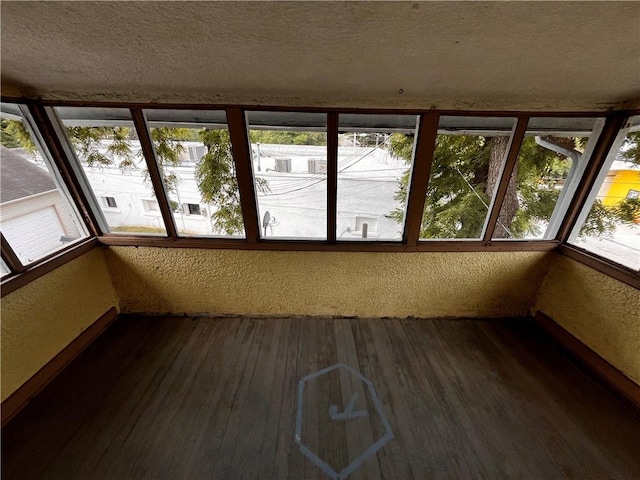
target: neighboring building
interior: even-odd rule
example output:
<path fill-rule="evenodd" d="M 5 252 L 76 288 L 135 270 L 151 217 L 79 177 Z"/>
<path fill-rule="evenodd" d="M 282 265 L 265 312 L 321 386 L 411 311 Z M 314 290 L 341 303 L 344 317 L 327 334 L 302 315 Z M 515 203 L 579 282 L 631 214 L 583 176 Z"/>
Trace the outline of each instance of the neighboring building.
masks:
<path fill-rule="evenodd" d="M 630 162 L 615 159 L 599 191 L 598 196 L 606 206 L 613 206 L 618 204 L 625 199 L 636 199 L 640 198 L 640 166 L 634 164 Z"/>
<path fill-rule="evenodd" d="M 44 166 L 39 166 L 24 156 L 21 149 L 8 149 L 2 146 L 0 152 L 2 170 L 0 196 L 0 221 L 2 232 L 13 245 L 19 258 L 31 261 L 40 258 L 57 249 L 63 244 L 81 236 L 80 231 L 68 204 L 60 193 L 53 179 Z"/>
<path fill-rule="evenodd" d="M 326 236 L 326 146 L 252 144 L 255 177 L 267 181 L 268 192 L 258 192 L 260 220 L 268 212 L 272 220 L 266 232 L 269 237 L 310 237 L 320 238 Z M 338 236 L 343 240 L 363 238 L 362 224 L 367 223 L 367 237 L 371 239 L 400 239 L 402 226 L 389 215 L 393 210 L 403 206 L 393 198 L 399 187 L 399 179 L 409 167 L 404 160 L 393 158 L 386 149 L 378 147 L 347 147 L 339 148 L 338 163 Z M 163 222 L 159 206 L 145 177 L 144 161 L 140 161 L 137 168 L 123 172 L 117 167 L 118 158 L 112 166 L 90 168 L 84 163 L 83 169 L 109 226 L 113 232 L 163 232 Z M 168 193 L 179 234 L 190 236 L 215 236 L 225 234 L 214 230 L 210 218 L 219 206 L 203 202 L 195 176 L 195 168 L 204 152 L 204 146 L 197 142 L 181 142 L 184 149 L 179 166 L 167 170 L 177 178 L 176 189 Z M 101 153 L 106 154 L 108 141 L 102 141 Z M 138 142 L 131 142 L 131 151 L 139 151 Z"/>

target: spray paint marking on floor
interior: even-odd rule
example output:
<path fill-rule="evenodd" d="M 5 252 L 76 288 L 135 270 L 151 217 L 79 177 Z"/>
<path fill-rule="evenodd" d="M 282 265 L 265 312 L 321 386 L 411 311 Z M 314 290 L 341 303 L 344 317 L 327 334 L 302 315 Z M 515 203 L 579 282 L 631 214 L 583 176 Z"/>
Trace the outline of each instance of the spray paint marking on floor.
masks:
<path fill-rule="evenodd" d="M 299 445 L 300 451 L 330 477 L 335 480 L 346 478 L 357 469 L 387 443 L 394 438 L 392 431 L 383 409 L 382 404 L 376 392 L 372 382 L 355 369 L 343 363 L 339 363 L 305 376 L 298 382 L 295 442 Z M 302 432 L 303 426 L 305 383 L 337 369 L 345 369 L 352 375 L 366 385 L 377 415 L 378 415 L 384 428 L 385 434 L 368 448 L 360 455 L 339 472 L 318 456 L 302 442 Z M 366 410 L 354 410 L 358 397 L 357 393 L 353 393 L 346 407 L 342 410 L 335 404 L 327 405 L 329 415 L 332 421 L 342 421 L 369 416 L 370 412 Z"/>

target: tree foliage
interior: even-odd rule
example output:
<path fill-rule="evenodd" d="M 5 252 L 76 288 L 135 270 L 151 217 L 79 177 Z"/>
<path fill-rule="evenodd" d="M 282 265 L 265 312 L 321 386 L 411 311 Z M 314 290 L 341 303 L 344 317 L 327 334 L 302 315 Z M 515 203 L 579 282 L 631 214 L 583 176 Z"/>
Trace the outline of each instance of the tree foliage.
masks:
<path fill-rule="evenodd" d="M 31 153 L 35 153 L 37 151 L 34 143 L 32 140 L 30 135 L 21 121 L 15 120 L 2 119 L 0 123 L 0 144 L 1 144 L 8 148 L 24 148 Z"/>
<path fill-rule="evenodd" d="M 170 194 L 176 191 L 177 187 L 178 179 L 176 175 L 171 169 L 180 165 L 180 155 L 185 152 L 185 148 L 181 142 L 192 139 L 192 134 L 190 129 L 182 128 L 173 128 L 161 127 L 151 129 L 151 136 L 154 142 L 156 155 L 160 172 L 163 178 L 166 190 Z M 150 182 L 147 170 L 145 167 L 144 175 L 148 185 Z"/>
<path fill-rule="evenodd" d="M 90 168 L 102 168 L 113 165 L 117 158 L 119 168 L 123 171 L 129 171 L 137 168 L 137 162 L 141 157 L 139 152 L 133 152 L 131 142 L 133 138 L 131 129 L 126 127 L 67 127 L 67 133 L 80 158 L 84 160 Z"/>
<path fill-rule="evenodd" d="M 238 188 L 229 135 L 226 130 L 197 129 L 159 127 L 150 130 L 154 145 L 159 168 L 168 194 L 171 198 L 177 191 L 179 179 L 174 170 L 180 163 L 180 157 L 186 150 L 182 142 L 189 141 L 201 141 L 206 147 L 206 154 L 197 161 L 195 175 L 198 188 L 204 202 L 215 205 L 216 209 L 210 216 L 214 231 L 231 235 L 242 233 L 244 228 Z M 138 164 L 143 164 L 140 151 L 132 150 L 133 131 L 124 127 L 72 127 L 68 129 L 70 138 L 80 155 L 90 167 L 100 168 L 114 165 L 117 159 L 117 166 L 124 172 L 135 169 Z M 142 167 L 144 177 L 147 184 L 152 188 L 147 167 Z M 257 188 L 264 189 L 268 188 L 265 181 L 260 181 Z M 179 208 L 178 201 L 170 199 L 173 209 Z"/>
<path fill-rule="evenodd" d="M 502 138 L 477 135 L 443 135 L 438 134 L 421 226 L 421 238 L 477 238 L 481 235 L 490 202 L 506 144 Z M 196 181 L 203 200 L 218 207 L 211 215 L 213 229 L 230 235 L 244 232 L 238 187 L 229 134 L 227 130 L 172 128 L 151 128 L 160 171 L 169 194 L 176 192 L 178 179 L 174 171 L 185 148 L 182 141 L 202 141 L 207 152 L 196 164 Z M 496 236 L 514 238 L 540 234 L 539 227 L 549 221 L 561 190 L 561 183 L 570 169 L 571 161 L 567 158 L 537 145 L 534 138 L 528 136 L 523 142 L 516 167 L 496 229 Z M 132 128 L 117 126 L 99 127 L 68 127 L 67 132 L 80 158 L 91 168 L 117 167 L 125 173 L 141 169 L 146 182 L 151 187 L 149 176 L 139 148 L 133 148 L 136 137 Z M 637 221 L 640 217 L 640 199 L 626 199 L 614 206 L 606 206 L 599 200 L 595 201 L 581 231 L 581 236 L 607 236 L 613 234 L 618 223 Z M 250 132 L 251 142 L 298 145 L 325 145 L 325 132 L 254 130 Z M 2 119 L 0 142 L 9 148 L 22 147 L 34 153 L 37 149 L 21 121 Z M 413 155 L 414 136 L 395 133 L 389 139 L 389 153 L 410 163 Z M 640 166 L 640 132 L 631 132 L 621 150 L 622 158 Z M 400 180 L 394 199 L 406 206 L 410 170 Z M 552 138 L 569 149 L 583 150 L 587 138 Z M 259 177 L 256 181 L 258 190 L 264 193 L 270 191 L 267 182 Z M 404 220 L 404 209 L 397 209 L 390 214 L 400 223 Z"/>
<path fill-rule="evenodd" d="M 490 150 L 486 138 L 464 135 L 439 135 L 435 151 L 431 177 L 428 188 L 421 226 L 421 238 L 474 238 L 480 235 L 484 221 L 486 210 L 485 204 L 490 201 L 484 193 L 487 179 Z M 413 149 L 413 138 L 402 134 L 394 134 L 391 139 L 391 152 L 396 156 L 410 162 Z M 400 179 L 400 186 L 395 197 L 402 205 L 406 204 L 410 171 Z M 403 209 L 397 209 L 391 215 L 401 223 L 404 215 Z"/>
<path fill-rule="evenodd" d="M 196 181 L 203 201 L 214 205 L 218 208 L 211 214 L 211 222 L 215 231 L 231 235 L 242 233 L 244 228 L 235 168 L 229 135 L 226 130 L 175 128 L 160 127 L 149 129 L 154 144 L 158 165 L 168 194 L 171 198 L 177 191 L 179 180 L 174 169 L 180 165 L 180 157 L 186 150 L 183 141 L 200 141 L 206 146 L 206 153 L 196 164 Z M 90 168 L 99 169 L 115 166 L 125 174 L 140 171 L 148 187 L 153 191 L 153 186 L 133 129 L 121 126 L 102 126 L 98 127 L 67 127 L 67 133 L 79 158 Z M 3 119 L 0 132 L 2 144 L 9 148 L 23 147 L 35 153 L 36 147 L 22 122 Z M 263 179 L 256 179 L 258 191 L 268 192 L 268 183 Z M 177 201 L 170 199 L 173 210 L 179 208 Z M 270 134 L 280 134 L 280 132 L 263 132 Z"/>
<path fill-rule="evenodd" d="M 490 171 L 500 167 L 494 163 L 503 159 L 504 150 L 496 152 L 496 143 L 490 137 L 467 135 L 450 135 L 444 134 L 437 137 L 430 179 L 427 191 L 421 227 L 421 238 L 477 238 L 481 235 L 493 191 L 489 185 Z M 496 237 L 522 238 L 541 234 L 540 228 L 550 219 L 559 197 L 563 180 L 569 172 L 572 163 L 568 158 L 537 145 L 534 138 L 528 136 L 523 142 L 512 182 L 507 191 L 507 196 L 495 232 Z M 617 224 L 640 218 L 637 201 L 625 201 L 615 207 L 607 207 L 597 199 L 581 231 L 581 236 L 607 236 L 614 232 Z M 390 143 L 390 150 L 396 156 L 411 162 L 413 137 L 394 133 Z M 408 171 L 400 180 L 395 197 L 402 205 L 406 205 L 409 177 Z M 586 142 L 585 138 L 552 138 L 556 142 L 572 149 L 583 149 Z M 627 147 L 627 159 L 638 153 L 637 140 Z M 503 217 L 510 193 L 515 201 L 515 207 Z M 400 224 L 404 217 L 404 209 L 397 209 L 391 214 Z"/>
<path fill-rule="evenodd" d="M 211 216 L 212 224 L 215 230 L 231 235 L 244 233 L 244 226 L 235 166 L 233 159 L 229 134 L 227 130 L 201 130 L 200 139 L 206 147 L 207 151 L 197 164 L 195 174 L 199 190 L 204 201 L 219 207 Z"/>
<path fill-rule="evenodd" d="M 250 139 L 252 143 L 272 144 L 297 145 L 324 145 L 326 141 L 326 134 L 323 132 L 299 131 L 262 130 L 251 130 L 250 135 Z"/>
<path fill-rule="evenodd" d="M 636 165 L 640 165 L 640 131 L 632 132 L 628 134 L 622 148 L 622 157 L 627 161 L 631 162 Z"/>

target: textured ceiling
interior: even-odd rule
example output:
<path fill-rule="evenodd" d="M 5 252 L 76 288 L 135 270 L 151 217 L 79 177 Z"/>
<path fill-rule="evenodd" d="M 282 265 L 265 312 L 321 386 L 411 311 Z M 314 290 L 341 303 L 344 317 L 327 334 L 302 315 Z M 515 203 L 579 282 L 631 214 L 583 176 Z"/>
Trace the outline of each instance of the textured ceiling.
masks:
<path fill-rule="evenodd" d="M 23 94 L 54 99 L 255 104 L 317 106 L 563 110 L 603 110 L 626 103 L 637 106 L 640 99 L 640 2 L 134 2 L 1 2 L 1 68 L 3 95 Z"/>

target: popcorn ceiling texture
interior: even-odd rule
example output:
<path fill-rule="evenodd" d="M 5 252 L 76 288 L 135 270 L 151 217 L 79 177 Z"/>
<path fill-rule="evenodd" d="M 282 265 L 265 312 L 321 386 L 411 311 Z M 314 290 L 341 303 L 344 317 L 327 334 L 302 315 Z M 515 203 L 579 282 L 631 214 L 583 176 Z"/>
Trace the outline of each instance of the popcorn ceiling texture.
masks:
<path fill-rule="evenodd" d="M 547 266 L 548 254 L 539 252 L 443 253 L 386 253 L 298 252 L 112 247 L 107 251 L 107 260 L 123 312 L 252 314 L 269 315 L 336 315 L 370 317 L 391 316 L 395 317 L 418 316 L 512 317 L 529 315 Z"/>
<path fill-rule="evenodd" d="M 103 249 L 95 249 L 1 298 L 1 380 L 3 401 L 111 307 L 118 306 L 118 300 L 107 269 Z"/>
<path fill-rule="evenodd" d="M 640 98 L 640 44 L 638 37 L 640 2 L 552 2 L 74 2 L 3 2 L 1 39 L 2 85 L 17 87 L 25 95 L 59 100 L 211 103 L 257 105 L 519 110 L 605 110 Z"/>
<path fill-rule="evenodd" d="M 640 291 L 562 255 L 554 254 L 549 271 L 543 282 L 536 304 L 536 309 L 542 311 L 621 371 L 636 383 L 640 385 Z"/>

